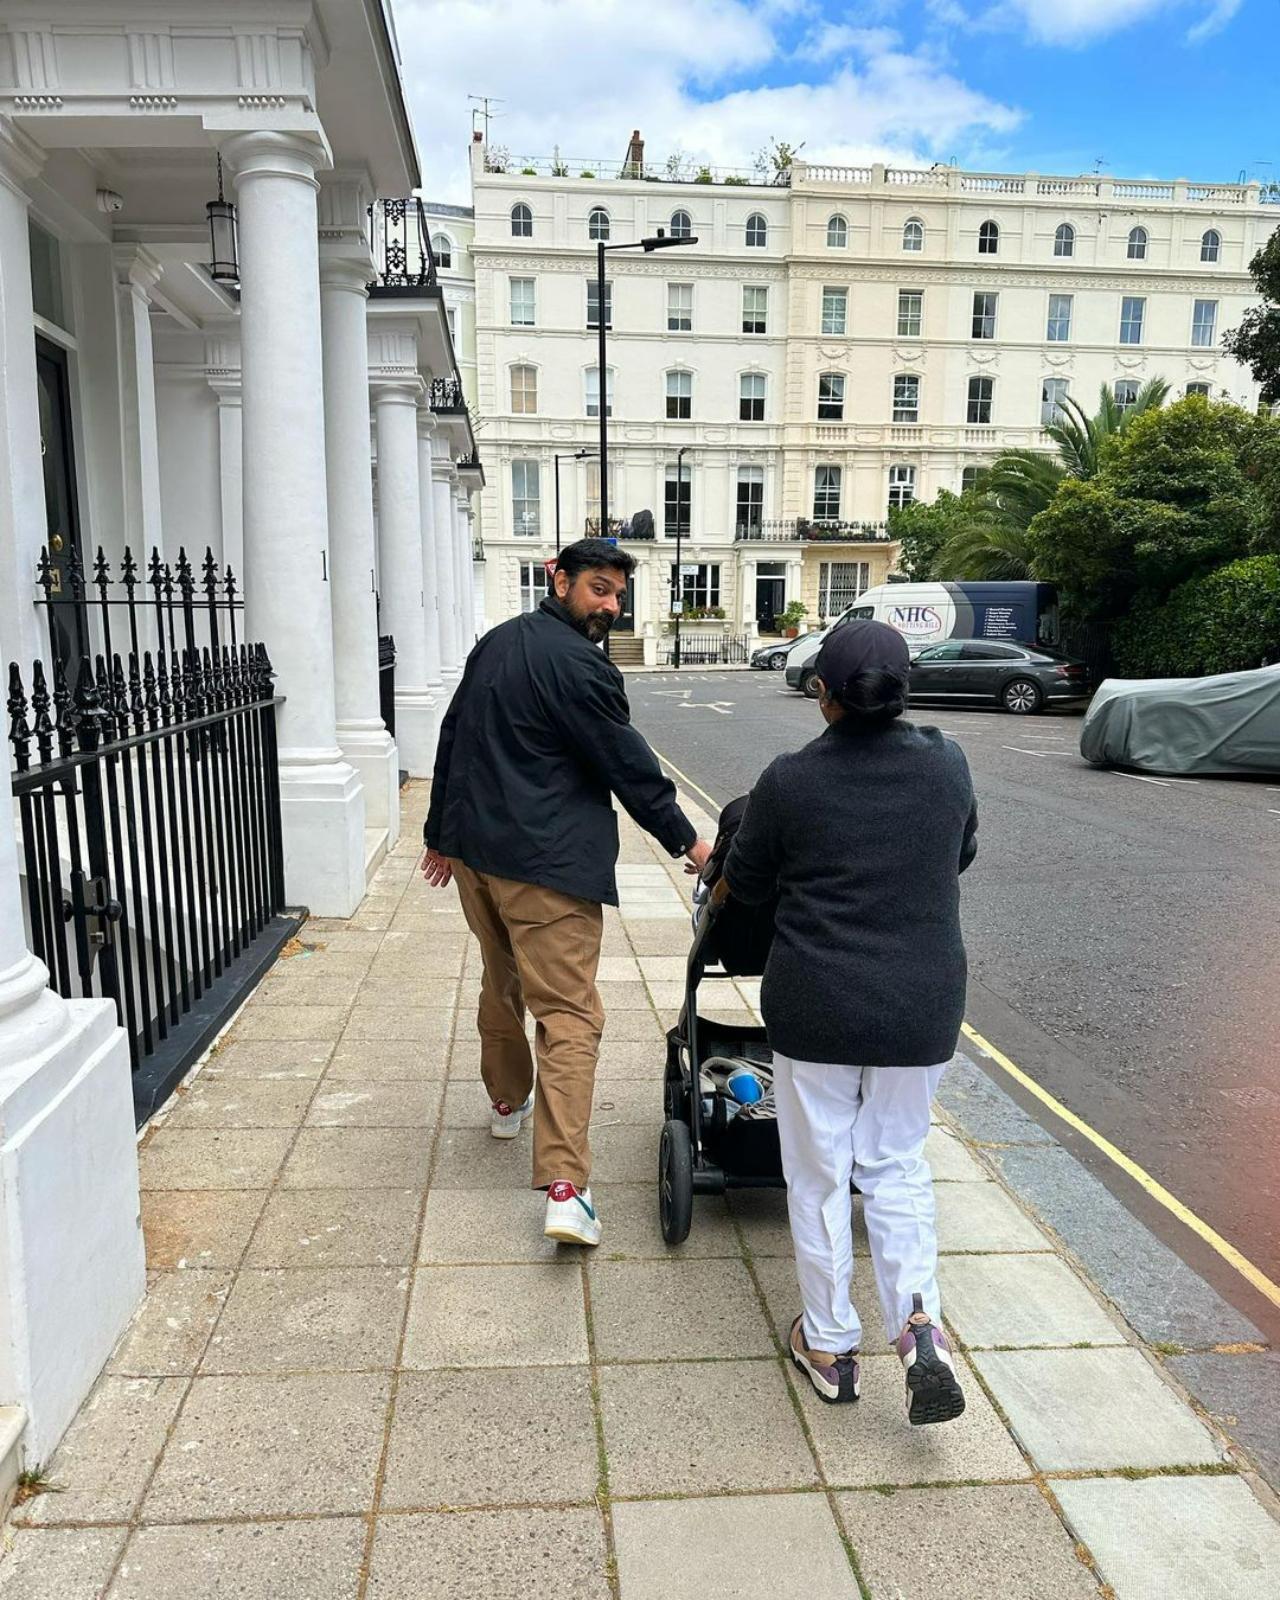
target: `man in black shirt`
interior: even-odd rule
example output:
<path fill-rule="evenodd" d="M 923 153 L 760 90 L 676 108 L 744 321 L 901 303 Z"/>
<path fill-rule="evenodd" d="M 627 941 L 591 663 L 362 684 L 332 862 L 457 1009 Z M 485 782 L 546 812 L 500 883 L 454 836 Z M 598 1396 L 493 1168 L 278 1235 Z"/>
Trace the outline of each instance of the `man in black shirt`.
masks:
<path fill-rule="evenodd" d="M 604 1019 L 596 985 L 604 905 L 619 903 L 614 874 L 619 840 L 611 796 L 674 857 L 686 855 L 694 872 L 711 852 L 677 804 L 676 793 L 642 736 L 631 725 L 622 675 L 597 647 L 616 619 L 635 562 L 609 540 L 585 539 L 565 548 L 557 562 L 551 594 L 535 612 L 509 620 L 483 637 L 471 653 L 440 733 L 421 870 L 438 887 L 456 879 L 465 916 L 481 945 L 484 969 L 478 1014 L 482 1076 L 493 1107 L 493 1136 L 515 1138 L 525 1117 L 534 1112 L 534 1188 L 547 1190 L 546 1236 L 594 1245 L 602 1232 L 590 1195 L 589 1123 L 596 1062 Z M 533 1103 L 534 1070 L 524 1026 L 526 1004 L 537 1020 L 538 1093 Z"/>

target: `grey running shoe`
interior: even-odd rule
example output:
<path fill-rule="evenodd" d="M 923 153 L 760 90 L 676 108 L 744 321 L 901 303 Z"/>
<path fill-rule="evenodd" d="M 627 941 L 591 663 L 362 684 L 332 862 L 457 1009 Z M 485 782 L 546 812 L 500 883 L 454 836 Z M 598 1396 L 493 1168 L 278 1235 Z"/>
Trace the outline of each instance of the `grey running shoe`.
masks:
<path fill-rule="evenodd" d="M 860 1397 L 860 1370 L 855 1350 L 838 1355 L 809 1349 L 805 1342 L 802 1316 L 797 1316 L 790 1330 L 789 1349 L 793 1362 L 808 1378 L 819 1398 L 830 1404 L 852 1403 Z"/>
<path fill-rule="evenodd" d="M 917 1294 L 913 1296 L 913 1310 L 895 1347 L 905 1369 L 907 1418 L 912 1425 L 926 1425 L 954 1420 L 965 1410 L 965 1400 L 956 1375 L 948 1338 L 944 1330 L 934 1323 L 923 1307 L 922 1297 Z"/>

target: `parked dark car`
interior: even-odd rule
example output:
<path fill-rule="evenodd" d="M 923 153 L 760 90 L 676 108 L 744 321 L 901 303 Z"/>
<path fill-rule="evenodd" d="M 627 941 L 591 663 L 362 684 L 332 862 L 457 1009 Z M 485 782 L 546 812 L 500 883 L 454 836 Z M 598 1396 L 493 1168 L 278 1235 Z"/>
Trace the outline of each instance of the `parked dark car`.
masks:
<path fill-rule="evenodd" d="M 750 666 L 757 670 L 783 670 L 790 650 L 798 643 L 798 639 L 786 639 L 771 642 L 758 648 L 750 657 Z"/>
<path fill-rule="evenodd" d="M 1080 702 L 1089 694 L 1088 671 L 1084 663 L 1056 651 L 1009 642 L 955 639 L 924 648 L 912 661 L 910 675 L 911 702 L 926 703 L 936 701 L 997 704 L 1010 713 L 1025 715 L 1040 711 L 1047 703 Z M 817 696 L 811 669 L 799 685 L 806 695 Z"/>

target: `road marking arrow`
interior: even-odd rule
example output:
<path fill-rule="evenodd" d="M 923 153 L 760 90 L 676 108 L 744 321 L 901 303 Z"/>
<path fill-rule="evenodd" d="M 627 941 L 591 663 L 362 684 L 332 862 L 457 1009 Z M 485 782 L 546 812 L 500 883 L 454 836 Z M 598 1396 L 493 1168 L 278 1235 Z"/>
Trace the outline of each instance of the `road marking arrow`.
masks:
<path fill-rule="evenodd" d="M 683 701 L 679 707 L 681 709 L 708 709 L 723 715 L 732 715 L 730 708 L 735 703 L 721 701 L 705 703 L 699 702 Z"/>

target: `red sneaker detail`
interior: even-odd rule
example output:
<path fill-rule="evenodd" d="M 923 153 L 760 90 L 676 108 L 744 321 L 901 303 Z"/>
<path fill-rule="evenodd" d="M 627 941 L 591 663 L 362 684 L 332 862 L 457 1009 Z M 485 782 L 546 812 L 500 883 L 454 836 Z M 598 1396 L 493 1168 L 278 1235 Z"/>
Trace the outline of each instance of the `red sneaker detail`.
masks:
<path fill-rule="evenodd" d="M 513 1108 L 506 1101 L 498 1101 L 493 1103 L 493 1110 L 503 1117 L 511 1116 Z"/>
<path fill-rule="evenodd" d="M 550 1184 L 548 1192 L 551 1199 L 558 1203 L 566 1202 L 576 1197 L 577 1193 L 576 1187 L 570 1182 L 563 1180 L 559 1180 Z"/>

